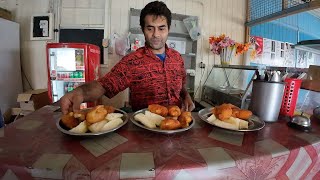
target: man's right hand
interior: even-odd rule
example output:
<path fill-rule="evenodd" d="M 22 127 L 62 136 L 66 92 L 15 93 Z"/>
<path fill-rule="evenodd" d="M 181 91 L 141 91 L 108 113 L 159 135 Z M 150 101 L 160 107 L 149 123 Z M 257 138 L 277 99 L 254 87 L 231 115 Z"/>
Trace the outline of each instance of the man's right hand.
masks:
<path fill-rule="evenodd" d="M 67 114 L 67 113 L 72 111 L 73 112 L 78 112 L 80 109 L 80 104 L 84 101 L 84 97 L 81 89 L 79 88 L 78 88 L 73 91 L 66 94 L 62 97 L 61 96 L 60 103 L 61 109 L 63 114 Z"/>

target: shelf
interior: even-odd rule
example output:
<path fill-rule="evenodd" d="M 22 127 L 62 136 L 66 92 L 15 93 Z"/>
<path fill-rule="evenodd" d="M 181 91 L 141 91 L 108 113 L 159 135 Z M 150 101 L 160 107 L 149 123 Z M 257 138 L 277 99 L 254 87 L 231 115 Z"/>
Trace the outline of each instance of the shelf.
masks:
<path fill-rule="evenodd" d="M 256 66 L 251 66 L 237 65 L 230 65 L 226 66 L 218 65 L 214 65 L 215 68 L 220 68 L 231 69 L 235 69 L 250 70 L 257 70 L 260 69 Z"/>
<path fill-rule="evenodd" d="M 58 78 L 54 80 L 58 81 L 73 82 L 85 82 L 85 78 Z"/>
<path fill-rule="evenodd" d="M 85 66 L 76 66 L 76 70 L 74 71 L 84 71 L 85 70 Z M 57 72 L 72 72 L 75 70 L 69 70 L 63 69 L 61 70 L 57 69 Z"/>
<path fill-rule="evenodd" d="M 286 72 L 307 72 L 308 70 L 308 68 L 302 68 L 286 67 L 268 66 L 263 66 L 260 68 L 259 66 L 255 66 L 237 65 L 229 65 L 227 66 L 217 65 L 212 66 L 215 68 L 233 69 L 250 70 L 266 70 Z"/>
<path fill-rule="evenodd" d="M 192 57 L 196 57 L 196 54 L 192 53 L 188 53 L 190 54 L 181 54 L 181 56 Z"/>

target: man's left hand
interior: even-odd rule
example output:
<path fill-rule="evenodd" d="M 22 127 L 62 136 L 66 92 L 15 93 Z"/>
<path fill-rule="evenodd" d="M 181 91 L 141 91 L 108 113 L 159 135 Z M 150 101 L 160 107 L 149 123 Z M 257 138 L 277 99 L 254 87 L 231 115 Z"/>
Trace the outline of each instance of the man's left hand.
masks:
<path fill-rule="evenodd" d="M 183 105 L 182 110 L 191 112 L 191 111 L 195 109 L 195 105 L 192 100 L 189 94 L 188 93 L 183 101 Z"/>

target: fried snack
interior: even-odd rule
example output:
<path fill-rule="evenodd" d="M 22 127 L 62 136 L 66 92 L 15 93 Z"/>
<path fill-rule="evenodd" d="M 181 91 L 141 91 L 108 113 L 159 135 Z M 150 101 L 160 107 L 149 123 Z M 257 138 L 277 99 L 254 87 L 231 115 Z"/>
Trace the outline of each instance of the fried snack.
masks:
<path fill-rule="evenodd" d="M 104 107 L 107 111 L 108 115 L 110 113 L 114 113 L 115 109 L 113 106 L 109 106 L 105 105 Z"/>
<path fill-rule="evenodd" d="M 225 120 L 230 118 L 232 114 L 232 109 L 227 107 L 223 107 L 221 110 L 221 112 L 222 113 L 218 114 L 218 118 L 221 120 Z"/>
<path fill-rule="evenodd" d="M 152 113 L 149 111 L 145 111 L 145 115 L 148 119 L 153 121 L 156 125 L 156 126 L 160 126 L 162 120 L 166 119 L 165 118 L 157 114 L 153 113 Z"/>
<path fill-rule="evenodd" d="M 104 119 L 108 113 L 108 112 L 104 107 L 104 105 L 99 105 L 95 107 L 88 112 L 86 118 L 87 124 L 91 124 L 104 120 Z"/>
<path fill-rule="evenodd" d="M 238 118 L 242 119 L 247 120 L 252 116 L 252 112 L 249 110 L 240 110 L 237 116 L 237 118 Z"/>
<path fill-rule="evenodd" d="M 179 117 L 181 115 L 181 111 L 179 107 L 177 106 L 168 106 L 168 115 L 174 117 Z"/>
<path fill-rule="evenodd" d="M 189 126 L 189 124 L 192 120 L 191 112 L 185 111 L 184 112 L 183 111 L 179 117 L 178 116 L 178 120 L 180 123 L 182 128 L 185 128 Z"/>
<path fill-rule="evenodd" d="M 87 112 L 83 111 L 79 111 L 81 112 L 75 112 L 73 116 L 79 120 L 81 122 L 85 120 L 86 118 Z"/>
<path fill-rule="evenodd" d="M 165 117 L 168 115 L 168 109 L 166 107 L 156 104 L 152 104 L 148 106 L 148 110 L 151 112 L 162 116 Z"/>
<path fill-rule="evenodd" d="M 105 124 L 104 125 L 101 129 L 101 131 L 106 131 L 111 130 L 117 127 L 124 122 L 123 121 L 121 118 L 116 118 L 110 121 Z"/>
<path fill-rule="evenodd" d="M 181 125 L 179 121 L 174 119 L 166 118 L 166 119 L 162 121 L 160 125 L 160 129 L 165 130 L 173 130 L 177 129 L 181 127 Z"/>
<path fill-rule="evenodd" d="M 154 129 L 156 128 L 156 125 L 154 121 L 148 119 L 146 115 L 142 113 L 139 113 L 135 115 L 134 118 L 135 120 L 140 122 L 144 125 L 149 128 Z"/>
<path fill-rule="evenodd" d="M 74 116 L 74 113 L 73 112 L 69 112 L 68 114 L 62 116 L 61 121 L 62 119 L 62 122 L 66 127 L 71 129 L 77 126 L 79 123 L 78 118 L 77 120 Z"/>
<path fill-rule="evenodd" d="M 107 122 L 106 120 L 102 120 L 102 121 L 97 122 L 90 125 L 88 127 L 89 130 L 94 133 L 100 132 L 101 130 Z"/>
<path fill-rule="evenodd" d="M 230 116 L 237 118 L 239 113 L 240 109 L 233 108 L 232 111 L 232 115 Z"/>
<path fill-rule="evenodd" d="M 85 121 L 82 121 L 79 125 L 69 130 L 71 132 L 80 134 L 85 133 L 86 133 L 88 129 Z"/>

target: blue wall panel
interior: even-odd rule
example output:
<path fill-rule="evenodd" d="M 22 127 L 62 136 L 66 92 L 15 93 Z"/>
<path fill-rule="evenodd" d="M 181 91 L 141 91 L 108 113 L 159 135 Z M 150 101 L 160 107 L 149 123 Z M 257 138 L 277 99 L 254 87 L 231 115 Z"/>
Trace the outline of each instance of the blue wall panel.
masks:
<path fill-rule="evenodd" d="M 312 15 L 306 12 L 290 16 L 289 16 L 255 26 L 251 27 L 250 35 L 259 36 L 267 38 L 281 41 L 288 42 L 295 44 L 299 41 L 305 40 L 316 39 L 320 39 L 320 20 Z"/>

